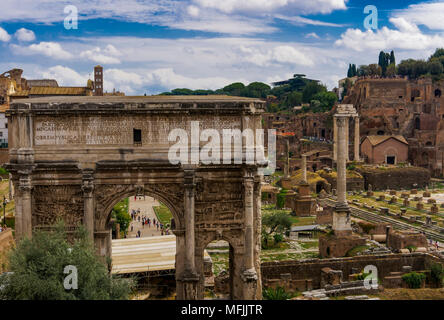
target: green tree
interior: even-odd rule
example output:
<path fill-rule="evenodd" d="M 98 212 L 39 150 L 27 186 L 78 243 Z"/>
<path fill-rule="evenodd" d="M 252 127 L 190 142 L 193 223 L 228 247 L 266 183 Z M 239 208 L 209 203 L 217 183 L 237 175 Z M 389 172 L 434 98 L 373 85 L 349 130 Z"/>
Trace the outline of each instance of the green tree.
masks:
<path fill-rule="evenodd" d="M 306 103 L 310 103 L 314 96 L 318 93 L 327 91 L 326 87 L 322 85 L 315 82 L 310 82 L 304 89 L 302 93 L 302 102 Z"/>
<path fill-rule="evenodd" d="M 349 78 L 352 77 L 352 66 L 350 63 L 349 66 L 347 73 L 347 77 Z"/>
<path fill-rule="evenodd" d="M 392 50 L 390 54 L 389 63 L 389 65 L 395 65 L 396 67 L 396 61 L 394 51 Z"/>
<path fill-rule="evenodd" d="M 382 72 L 382 75 L 385 75 L 388 64 L 387 63 L 387 54 L 382 51 L 380 51 L 379 55 L 378 64 L 381 68 Z"/>
<path fill-rule="evenodd" d="M 432 60 L 428 62 L 428 70 L 430 73 L 431 74 L 436 76 L 441 74 L 444 72 L 444 68 L 441 62 L 437 60 Z"/>
<path fill-rule="evenodd" d="M 270 93 L 271 87 L 268 85 L 264 83 L 260 82 L 252 82 L 245 88 L 246 90 L 246 95 L 247 97 L 258 98 L 266 98 Z"/>
<path fill-rule="evenodd" d="M 245 86 L 243 83 L 237 82 L 226 86 L 222 89 L 224 93 L 229 94 L 227 95 L 239 96 L 244 92 Z"/>
<path fill-rule="evenodd" d="M 286 212 L 282 211 L 278 211 L 278 212 L 270 214 L 266 214 L 262 216 L 262 225 L 266 228 L 265 232 L 270 235 L 274 233 L 278 233 L 282 234 L 289 230 L 290 229 L 292 224 L 291 220 L 289 216 Z"/>
<path fill-rule="evenodd" d="M 353 77 L 357 76 L 357 69 L 355 64 L 353 64 L 352 67 L 352 75 Z"/>
<path fill-rule="evenodd" d="M 63 223 L 59 222 L 52 231 L 38 231 L 34 232 L 32 239 L 23 239 L 11 253 L 9 262 L 11 274 L 0 277 L 0 300 L 105 300 L 128 299 L 133 287 L 133 281 L 116 277 L 109 274 L 107 266 L 102 262 L 102 258 L 96 255 L 94 245 L 89 240 L 86 230 L 82 227 L 77 231 L 72 241 L 68 241 L 67 234 Z M 64 274 L 65 266 L 74 266 L 77 270 L 78 280 L 77 289 L 65 289 L 64 284 L 65 279 L 69 274 Z"/>
<path fill-rule="evenodd" d="M 131 221 L 131 216 L 128 211 L 128 198 L 127 198 L 121 201 L 113 207 L 111 215 L 115 220 L 117 221 L 115 222 L 120 224 L 120 231 L 126 233 L 130 225 Z M 113 230 L 115 231 L 115 226 L 113 226 Z"/>
<path fill-rule="evenodd" d="M 386 72 L 386 76 L 388 77 L 392 77 L 396 76 L 397 72 L 397 68 L 396 68 L 395 64 L 390 64 L 387 68 Z"/>
<path fill-rule="evenodd" d="M 337 95 L 333 92 L 321 92 L 316 94 L 313 98 L 315 100 L 319 101 L 319 105 L 317 109 L 312 109 L 313 112 L 325 112 L 331 110 L 334 105 L 337 101 L 338 99 Z"/>
<path fill-rule="evenodd" d="M 431 55 L 430 59 L 435 58 L 439 58 L 443 56 L 444 56 L 444 48 L 437 48 L 435 51 L 434 55 L 433 53 L 432 56 Z"/>
<path fill-rule="evenodd" d="M 377 64 L 370 64 L 368 67 L 368 71 L 370 76 L 381 76 L 382 74 L 382 68 Z"/>

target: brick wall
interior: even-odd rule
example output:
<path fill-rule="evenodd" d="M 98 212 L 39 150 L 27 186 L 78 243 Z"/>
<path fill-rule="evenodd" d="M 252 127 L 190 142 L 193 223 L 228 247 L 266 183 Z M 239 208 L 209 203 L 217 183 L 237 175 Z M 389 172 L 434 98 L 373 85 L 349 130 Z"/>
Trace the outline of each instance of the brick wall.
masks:
<path fill-rule="evenodd" d="M 429 259 L 428 254 L 418 253 L 413 253 L 409 254 L 392 254 L 382 255 L 362 256 L 346 258 L 322 259 L 315 259 L 296 261 L 287 261 L 265 262 L 261 263 L 261 271 L 264 283 L 269 279 L 280 279 L 282 274 L 291 274 L 291 280 L 298 280 L 311 279 L 313 288 L 320 288 L 321 276 L 321 268 L 328 267 L 335 270 L 342 270 L 343 274 L 343 279 L 347 279 L 352 272 L 352 267 L 362 271 L 365 266 L 370 265 L 376 266 L 378 271 L 378 278 L 382 279 L 386 276 L 390 275 L 390 272 L 400 272 L 403 266 L 411 266 L 414 271 L 424 270 L 426 267 L 426 260 Z"/>

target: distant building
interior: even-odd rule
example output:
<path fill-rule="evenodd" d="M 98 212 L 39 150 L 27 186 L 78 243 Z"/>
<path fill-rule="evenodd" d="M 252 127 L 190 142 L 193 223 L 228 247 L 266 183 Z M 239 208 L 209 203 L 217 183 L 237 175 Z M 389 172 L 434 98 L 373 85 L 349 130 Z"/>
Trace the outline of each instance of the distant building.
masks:
<path fill-rule="evenodd" d="M 95 67 L 94 68 L 94 96 L 103 96 L 103 67 L 99 65 Z"/>
<path fill-rule="evenodd" d="M 396 164 L 408 161 L 408 142 L 403 136 L 399 135 L 394 136 L 378 135 L 373 136 L 367 136 L 361 144 L 361 154 L 364 156 L 368 163 L 377 164 Z"/>
<path fill-rule="evenodd" d="M 0 148 L 8 148 L 8 124 L 7 119 L 5 115 L 6 107 L 5 105 L 1 106 L 0 107 Z"/>

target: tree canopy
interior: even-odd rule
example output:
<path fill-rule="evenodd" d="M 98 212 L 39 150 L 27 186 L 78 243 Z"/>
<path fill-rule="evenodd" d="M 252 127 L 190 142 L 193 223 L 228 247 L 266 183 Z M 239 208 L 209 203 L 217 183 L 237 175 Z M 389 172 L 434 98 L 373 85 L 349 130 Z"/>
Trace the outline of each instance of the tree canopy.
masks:
<path fill-rule="evenodd" d="M 58 223 L 53 231 L 36 231 L 31 239 L 23 239 L 11 253 L 9 260 L 10 269 L 11 273 L 0 277 L 0 300 L 105 300 L 128 299 L 133 286 L 131 280 L 118 278 L 110 275 L 107 266 L 102 262 L 102 258 L 96 255 L 94 245 L 89 241 L 85 228 L 80 228 L 73 240 L 69 242 L 63 223 Z M 68 275 L 64 272 L 66 266 L 74 266 L 77 270 L 77 289 L 65 289 L 64 283 Z"/>

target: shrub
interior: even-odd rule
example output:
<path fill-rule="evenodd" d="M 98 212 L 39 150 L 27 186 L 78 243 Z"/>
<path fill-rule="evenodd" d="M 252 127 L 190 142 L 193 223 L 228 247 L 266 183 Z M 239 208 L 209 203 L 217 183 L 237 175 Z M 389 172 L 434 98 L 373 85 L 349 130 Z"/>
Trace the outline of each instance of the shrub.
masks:
<path fill-rule="evenodd" d="M 405 281 L 409 288 L 414 289 L 422 288 L 421 287 L 421 286 L 426 277 L 424 274 L 413 272 L 409 273 L 408 273 L 402 276 L 402 280 Z"/>
<path fill-rule="evenodd" d="M 408 246 L 405 248 L 407 249 L 411 252 L 415 252 L 417 249 L 418 248 L 412 245 Z"/>
<path fill-rule="evenodd" d="M 436 286 L 441 287 L 444 279 L 444 268 L 442 264 L 436 263 L 431 266 L 431 280 Z"/>
<path fill-rule="evenodd" d="M 294 295 L 285 291 L 285 289 L 281 287 L 277 287 L 276 289 L 271 288 L 267 288 L 263 290 L 263 299 L 266 300 L 286 300 L 291 299 Z"/>
<path fill-rule="evenodd" d="M 0 300 L 107 300 L 128 299 L 133 286 L 132 280 L 118 278 L 110 275 L 108 269 L 102 258 L 96 255 L 93 243 L 89 239 L 86 231 L 82 226 L 69 242 L 63 223 L 58 223 L 53 231 L 36 231 L 31 239 L 22 239 L 16 248 L 12 250 L 9 260 L 9 269 L 12 273 L 5 277 L 0 277 Z M 78 288 L 74 290 L 65 290 L 64 283 L 67 276 L 64 272 L 65 267 L 70 265 L 76 267 L 78 271 Z"/>
<path fill-rule="evenodd" d="M 275 233 L 273 237 L 275 244 L 277 244 L 283 241 L 283 235 L 278 233 Z"/>

